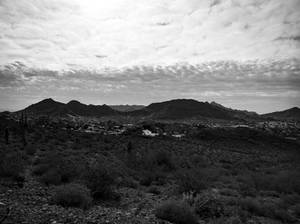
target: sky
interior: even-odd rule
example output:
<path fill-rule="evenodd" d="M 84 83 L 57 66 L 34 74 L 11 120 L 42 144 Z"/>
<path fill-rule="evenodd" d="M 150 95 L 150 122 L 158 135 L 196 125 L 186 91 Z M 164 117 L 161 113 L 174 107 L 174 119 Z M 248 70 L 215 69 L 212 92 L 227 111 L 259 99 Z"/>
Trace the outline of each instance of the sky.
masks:
<path fill-rule="evenodd" d="M 281 110 L 300 105 L 300 0 L 137 0 L 0 0 L 0 110 L 18 110 L 45 98 L 52 98 L 58 101 L 65 102 L 75 99 L 87 104 L 145 104 L 180 98 L 191 98 L 201 101 L 214 101 L 235 109 L 245 109 L 262 113 Z"/>

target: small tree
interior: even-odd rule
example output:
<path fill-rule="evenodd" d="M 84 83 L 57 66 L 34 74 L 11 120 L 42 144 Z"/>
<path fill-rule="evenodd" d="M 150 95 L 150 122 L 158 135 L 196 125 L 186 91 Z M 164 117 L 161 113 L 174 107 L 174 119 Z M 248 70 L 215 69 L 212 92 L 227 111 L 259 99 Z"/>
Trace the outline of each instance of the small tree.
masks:
<path fill-rule="evenodd" d="M 108 167 L 98 161 L 97 163 L 93 164 L 86 169 L 86 173 L 84 178 L 87 186 L 91 191 L 93 197 L 97 199 L 108 199 L 112 197 L 113 195 L 113 191 L 114 179 L 112 174 L 109 170 Z"/>

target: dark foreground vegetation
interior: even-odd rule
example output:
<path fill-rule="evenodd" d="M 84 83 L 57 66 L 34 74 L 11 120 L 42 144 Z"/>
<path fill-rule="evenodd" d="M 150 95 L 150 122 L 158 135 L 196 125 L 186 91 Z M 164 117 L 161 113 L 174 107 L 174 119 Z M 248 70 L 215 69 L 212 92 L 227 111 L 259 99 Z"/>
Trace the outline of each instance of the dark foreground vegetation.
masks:
<path fill-rule="evenodd" d="M 40 125 L 32 125 L 1 119 L 0 161 L 0 202 L 10 208 L 10 213 L 3 223 L 90 223 L 169 223 L 182 224 L 205 223 L 300 223 L 300 149 L 298 144 L 276 137 L 245 128 L 225 129 L 200 127 L 181 139 L 166 136 L 146 137 L 135 132 L 114 136 L 46 128 Z M 6 131 L 9 126 L 8 137 Z"/>

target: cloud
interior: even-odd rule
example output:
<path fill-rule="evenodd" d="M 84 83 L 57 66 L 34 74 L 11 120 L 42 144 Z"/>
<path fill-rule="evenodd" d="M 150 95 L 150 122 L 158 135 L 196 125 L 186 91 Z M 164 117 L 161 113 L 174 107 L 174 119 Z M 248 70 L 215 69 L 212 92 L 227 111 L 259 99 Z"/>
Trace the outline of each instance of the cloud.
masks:
<path fill-rule="evenodd" d="M 132 103 L 147 103 L 175 98 L 194 98 L 203 101 L 229 102 L 230 100 L 235 99 L 233 103 L 240 102 L 241 99 L 254 100 L 274 100 L 279 99 L 292 102 L 298 104 L 300 95 L 299 87 L 300 85 L 300 60 L 292 59 L 293 60 L 275 61 L 266 61 L 263 63 L 256 61 L 248 61 L 243 63 L 236 61 L 220 61 L 201 63 L 196 65 L 184 64 L 177 64 L 165 66 L 139 66 L 129 67 L 117 70 L 111 69 L 107 69 L 102 71 L 84 70 L 60 71 L 31 69 L 19 62 L 4 67 L 0 72 L 0 82 L 2 88 L 22 88 L 22 92 L 29 94 L 30 92 L 38 96 L 40 94 L 50 96 L 55 92 L 69 98 L 75 98 L 74 96 L 79 93 L 84 100 L 92 98 L 95 104 L 95 97 L 99 95 L 103 98 L 117 103 L 125 103 L 123 97 Z M 135 102 L 137 99 L 142 101 Z"/>
<path fill-rule="evenodd" d="M 73 98 L 92 103 L 107 102 L 118 103 L 147 103 L 180 97 L 195 98 L 201 100 L 218 100 L 234 107 L 241 101 L 245 103 L 244 107 L 248 106 L 255 108 L 263 107 L 262 99 L 277 105 L 275 98 L 280 101 L 278 105 L 299 105 L 299 73 L 300 47 L 299 43 L 300 17 L 300 5 L 298 0 L 283 1 L 279 0 L 249 0 L 245 1 L 233 0 L 204 1 L 194 0 L 112 0 L 108 1 L 100 0 L 1 0 L 0 5 L 0 99 L 8 99 L 12 102 L 16 102 L 15 98 L 23 96 L 32 100 L 38 97 L 56 97 L 66 99 Z"/>
<path fill-rule="evenodd" d="M 163 0 L 140 1 L 126 0 L 99 1 L 91 0 L 3 0 L 0 4 L 0 26 L 1 30 L 0 43 L 1 49 L 0 64 L 6 64 L 18 60 L 23 62 L 32 67 L 55 69 L 72 69 L 71 64 L 84 69 L 100 69 L 104 67 L 116 67 L 150 65 L 171 65 L 175 63 L 184 62 L 195 64 L 205 61 L 218 60 L 242 60 L 299 58 L 299 48 L 298 39 L 300 27 L 299 15 L 300 6 L 297 0 L 292 0 L 283 2 L 279 0 L 263 1 L 250 0 L 246 1 L 226 0 L 218 1 L 176 0 L 171 1 Z"/>

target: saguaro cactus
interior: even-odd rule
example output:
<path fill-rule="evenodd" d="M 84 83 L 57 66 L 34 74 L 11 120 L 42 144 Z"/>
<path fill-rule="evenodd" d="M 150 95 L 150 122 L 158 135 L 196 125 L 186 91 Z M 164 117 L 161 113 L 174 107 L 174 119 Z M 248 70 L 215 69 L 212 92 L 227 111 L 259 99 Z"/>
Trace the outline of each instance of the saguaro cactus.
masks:
<path fill-rule="evenodd" d="M 8 144 L 9 144 L 9 131 L 7 127 L 5 130 L 5 137 L 4 135 L 5 139 L 5 143 Z"/>
<path fill-rule="evenodd" d="M 24 148 L 27 144 L 26 136 L 27 122 L 27 117 L 26 113 L 24 117 L 24 113 L 22 111 L 21 116 L 20 122 L 21 136 L 22 141 Z"/>

